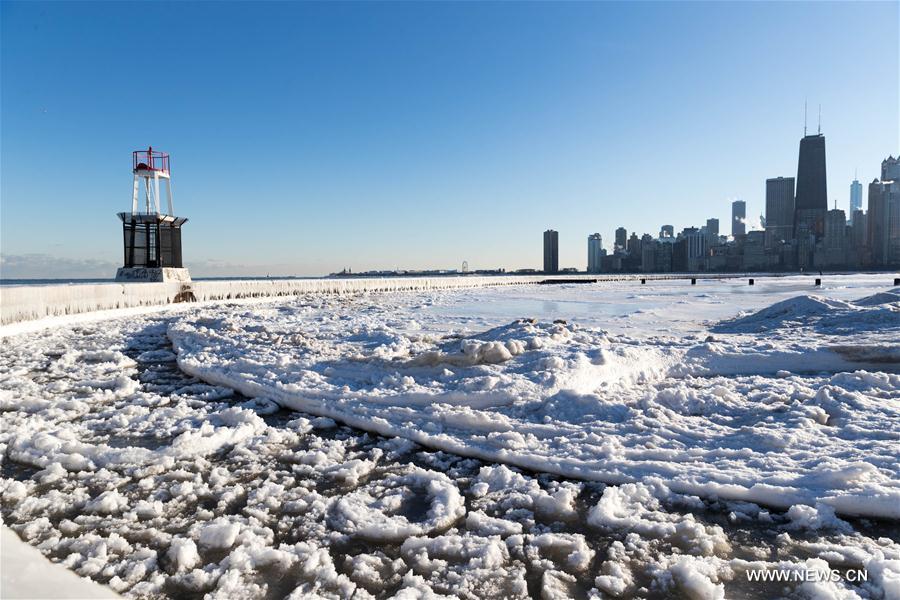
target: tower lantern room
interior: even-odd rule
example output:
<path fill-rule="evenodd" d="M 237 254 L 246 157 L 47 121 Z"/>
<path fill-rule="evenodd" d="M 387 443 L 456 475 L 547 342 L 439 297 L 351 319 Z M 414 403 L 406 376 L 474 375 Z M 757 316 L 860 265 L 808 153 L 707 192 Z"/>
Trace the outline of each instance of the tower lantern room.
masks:
<path fill-rule="evenodd" d="M 169 154 L 148 148 L 147 150 L 136 150 L 132 154 L 133 188 L 131 211 L 117 214 L 123 224 L 124 254 L 124 266 L 117 272 L 117 280 L 175 281 L 190 281 L 182 262 L 181 228 L 188 219 L 175 216 L 174 209 Z M 165 190 L 166 202 L 162 205 L 161 188 Z"/>

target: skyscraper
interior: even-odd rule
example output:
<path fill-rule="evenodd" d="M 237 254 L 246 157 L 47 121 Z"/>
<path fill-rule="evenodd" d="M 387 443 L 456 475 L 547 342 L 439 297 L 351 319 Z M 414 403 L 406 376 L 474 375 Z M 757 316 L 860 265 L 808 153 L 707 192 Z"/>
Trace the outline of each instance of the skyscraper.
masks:
<path fill-rule="evenodd" d="M 674 238 L 674 225 L 662 225 L 659 236 L 661 238 Z"/>
<path fill-rule="evenodd" d="M 883 266 L 900 264 L 900 181 L 880 181 L 876 180 L 869 184 L 868 195 L 867 229 L 866 227 L 867 244 L 871 252 L 872 263 L 876 266 Z"/>
<path fill-rule="evenodd" d="M 851 217 L 850 245 L 853 250 L 861 254 L 864 248 L 867 244 L 867 235 L 866 231 L 868 225 L 865 213 L 861 210 L 856 210 Z"/>
<path fill-rule="evenodd" d="M 705 259 L 707 248 L 707 238 L 706 233 L 694 227 L 684 229 L 680 236 L 686 243 L 686 270 L 691 272 L 705 270 Z"/>
<path fill-rule="evenodd" d="M 826 212 L 825 223 L 824 244 L 825 248 L 833 250 L 839 250 L 842 256 L 846 251 L 847 235 L 846 215 L 843 210 L 838 209 L 834 209 Z"/>
<path fill-rule="evenodd" d="M 632 232 L 631 236 L 628 238 L 626 246 L 628 253 L 635 255 L 639 255 L 641 251 L 640 247 L 641 241 L 637 236 L 635 232 Z"/>
<path fill-rule="evenodd" d="M 732 220 L 731 233 L 733 237 L 742 236 L 746 234 L 746 203 L 742 200 L 737 200 L 732 203 Z"/>
<path fill-rule="evenodd" d="M 881 169 L 881 181 L 900 181 L 900 157 L 896 158 L 890 156 L 882 162 Z"/>
<path fill-rule="evenodd" d="M 559 269 L 558 250 L 558 232 L 554 230 L 546 230 L 543 235 L 543 248 L 544 252 L 543 269 L 544 272 L 553 274 L 558 273 Z"/>
<path fill-rule="evenodd" d="M 795 180 L 791 176 L 766 179 L 766 234 L 765 241 L 766 247 L 774 247 L 777 243 L 793 239 L 794 219 L 795 208 L 794 203 L 794 188 Z"/>
<path fill-rule="evenodd" d="M 799 149 L 798 168 L 796 183 L 795 212 L 794 226 L 798 229 L 804 226 L 811 233 L 820 238 L 824 232 L 824 218 L 828 209 L 827 202 L 826 167 L 825 138 L 820 132 L 814 135 L 805 135 L 801 140 Z"/>
<path fill-rule="evenodd" d="M 627 231 L 624 227 L 620 227 L 615 230 L 615 246 L 614 250 L 620 250 L 624 251 L 626 247 L 627 241 Z"/>
<path fill-rule="evenodd" d="M 601 270 L 603 252 L 602 245 L 602 236 L 598 233 L 593 233 L 588 238 L 588 265 L 587 269 L 589 273 L 599 273 Z"/>
<path fill-rule="evenodd" d="M 862 184 L 855 178 L 851 184 L 850 189 L 850 197 L 849 214 L 852 222 L 855 211 L 862 209 Z"/>

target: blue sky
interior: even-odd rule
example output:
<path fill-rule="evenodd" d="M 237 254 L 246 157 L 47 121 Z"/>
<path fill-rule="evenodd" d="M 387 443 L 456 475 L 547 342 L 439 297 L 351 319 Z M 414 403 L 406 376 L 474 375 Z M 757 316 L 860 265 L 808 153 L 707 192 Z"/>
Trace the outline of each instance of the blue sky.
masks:
<path fill-rule="evenodd" d="M 587 235 L 598 230 L 609 248 L 616 226 L 656 234 L 664 222 L 681 229 L 717 216 L 726 228 L 732 198 L 747 200 L 749 216 L 761 214 L 766 177 L 795 175 L 806 98 L 813 131 L 819 103 L 827 142 L 829 199 L 845 209 L 855 168 L 862 182 L 872 181 L 884 156 L 900 152 L 898 36 L 898 3 L 275 3 L 2 2 L 0 241 L 5 277 L 54 275 L 52 256 L 73 276 L 103 275 L 121 261 L 120 225 L 114 213 L 130 208 L 130 151 L 150 145 L 172 154 L 176 212 L 191 219 L 185 229 L 184 254 L 195 275 L 229 274 L 318 275 L 342 268 L 458 268 L 464 259 L 473 268 L 540 266 L 542 230 L 559 229 L 561 266 L 585 267 Z"/>

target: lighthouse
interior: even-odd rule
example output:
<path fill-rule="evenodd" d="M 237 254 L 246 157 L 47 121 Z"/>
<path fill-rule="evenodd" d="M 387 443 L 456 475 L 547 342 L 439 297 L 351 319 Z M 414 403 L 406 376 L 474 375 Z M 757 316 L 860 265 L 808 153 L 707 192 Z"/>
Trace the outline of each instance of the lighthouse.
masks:
<path fill-rule="evenodd" d="M 190 282 L 190 276 L 182 261 L 181 228 L 188 219 L 175 216 L 173 203 L 172 186 L 169 154 L 149 149 L 132 152 L 133 188 L 131 211 L 117 214 L 123 225 L 124 259 L 123 267 L 117 270 L 116 281 L 179 282 Z M 160 184 L 166 192 L 166 213 L 161 210 Z"/>

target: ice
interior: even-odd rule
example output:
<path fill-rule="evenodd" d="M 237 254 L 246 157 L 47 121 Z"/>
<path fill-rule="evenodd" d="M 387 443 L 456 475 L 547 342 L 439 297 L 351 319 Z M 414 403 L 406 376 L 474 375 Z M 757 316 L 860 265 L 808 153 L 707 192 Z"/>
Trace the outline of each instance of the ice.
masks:
<path fill-rule="evenodd" d="M 191 539 L 178 538 L 173 539 L 166 556 L 173 565 L 176 571 L 190 571 L 201 562 L 196 543 Z"/>
<path fill-rule="evenodd" d="M 834 509 L 829 506 L 820 504 L 814 507 L 799 505 L 794 505 L 787 511 L 786 515 L 791 522 L 791 527 L 804 528 L 816 530 L 824 528 L 832 529 L 842 531 L 848 531 L 852 528 L 846 522 L 836 517 Z"/>
<path fill-rule="evenodd" d="M 204 302 L 222 300 L 252 299 L 311 294 L 348 294 L 368 292 L 422 291 L 427 290 L 532 284 L 544 280 L 545 276 L 512 276 L 494 277 L 470 276 L 465 277 L 429 277 L 326 279 L 256 280 L 233 280 L 156 283 L 120 283 L 4 286 L 0 318 L 3 325 L 63 315 L 72 315 L 103 311 L 113 311 L 110 316 L 120 316 L 135 308 L 159 307 L 175 302 L 188 290 L 196 301 Z"/>
<path fill-rule="evenodd" d="M 696 522 L 692 514 L 674 515 L 662 510 L 658 497 L 668 497 L 671 493 L 657 482 L 655 491 L 643 484 L 625 484 L 620 486 L 607 488 L 599 501 L 591 510 L 587 518 L 588 524 L 596 528 L 616 531 L 635 532 L 642 536 L 662 539 L 693 554 L 709 556 L 726 554 L 731 548 L 722 528 L 715 526 L 706 526 Z"/>
<path fill-rule="evenodd" d="M 759 279 L 752 289 L 738 281 L 637 282 L 300 296 L 172 307 L 19 332 L 5 329 L 0 366 L 0 436 L 2 516 L 18 537 L 61 565 L 132 598 L 479 597 L 841 597 L 881 599 L 900 593 L 900 538 L 897 533 L 898 365 L 893 295 L 882 276 L 829 277 L 816 294 L 827 306 L 814 316 L 797 311 L 761 332 L 717 330 L 783 301 L 811 295 L 809 278 Z M 811 568 L 867 569 L 869 580 L 748 587 L 747 570 L 799 570 Z"/>
<path fill-rule="evenodd" d="M 597 589 L 613 597 L 621 597 L 634 586 L 634 577 L 632 571 L 625 563 L 628 553 L 622 542 L 616 541 L 611 544 L 608 550 L 607 560 L 603 562 L 600 568 L 601 574 L 595 578 L 594 583 Z"/>
<path fill-rule="evenodd" d="M 900 326 L 900 294 L 896 289 L 849 302 L 808 295 L 800 296 L 776 303 L 771 306 L 750 315 L 726 321 L 711 329 L 716 332 L 733 333 L 759 333 L 778 329 L 804 327 L 812 327 L 823 332 L 858 332 L 870 330 L 895 329 Z"/>
<path fill-rule="evenodd" d="M 468 513 L 466 521 L 466 528 L 471 531 L 487 536 L 497 535 L 504 537 L 517 534 L 521 534 L 523 530 L 521 524 L 504 519 L 494 518 L 487 515 L 482 511 L 473 511 Z"/>
<path fill-rule="evenodd" d="M 896 433 L 900 419 L 900 376 L 893 374 L 900 335 L 900 306 L 888 297 L 877 303 L 796 295 L 748 316 L 695 325 L 693 334 L 641 337 L 573 323 L 522 318 L 477 331 L 449 330 L 440 310 L 416 312 L 416 326 L 409 331 L 396 322 L 398 315 L 414 313 L 403 301 L 374 312 L 347 310 L 327 318 L 305 310 L 248 310 L 234 314 L 210 309 L 172 323 L 168 332 L 183 370 L 210 383 L 232 387 L 247 396 L 261 396 L 290 408 L 322 416 L 385 436 L 399 436 L 436 449 L 575 478 L 614 483 L 639 482 L 655 477 L 674 492 L 758 503 L 785 509 L 797 504 L 828 505 L 843 514 L 900 518 Z M 502 298 L 508 290 L 468 292 L 487 299 Z M 872 377 L 888 379 L 882 384 L 867 383 Z M 847 376 L 859 378 L 848 387 Z"/>
<path fill-rule="evenodd" d="M 676 562 L 668 570 L 673 586 L 681 592 L 690 600 L 722 600 L 725 596 L 723 584 L 717 582 L 718 577 L 717 570 L 710 563 L 699 560 L 693 557 L 683 557 Z"/>
<path fill-rule="evenodd" d="M 12 531 L 4 526 L 0 531 L 0 554 L 2 578 L 2 590 L 5 598 L 40 598 L 44 599 L 77 597 L 97 599 L 104 598 L 120 598 L 113 591 L 76 574 L 61 566 L 46 563 L 39 551 L 18 539 Z"/>
<path fill-rule="evenodd" d="M 99 514 L 113 514 L 121 512 L 128 506 L 128 502 L 127 498 L 123 496 L 115 490 L 109 490 L 104 492 L 85 506 L 87 512 Z"/>
<path fill-rule="evenodd" d="M 584 536 L 577 534 L 566 534 L 546 533 L 535 536 L 530 539 L 529 544 L 542 552 L 556 556 L 557 560 L 573 571 L 584 571 L 588 569 L 594 556 L 594 551 L 587 546 Z"/>
<path fill-rule="evenodd" d="M 399 541 L 415 535 L 421 535 L 448 528 L 457 520 L 464 516 L 466 511 L 463 499 L 457 487 L 444 474 L 420 469 L 414 469 L 405 474 L 388 477 L 377 482 L 363 487 L 339 499 L 332 508 L 329 520 L 332 527 L 345 533 L 365 539 Z M 408 504 L 416 504 L 417 496 L 421 497 L 428 507 L 424 515 L 408 516 L 402 513 L 409 511 Z"/>
<path fill-rule="evenodd" d="M 203 526 L 199 533 L 199 542 L 200 546 L 208 549 L 216 549 L 221 550 L 231 548 L 234 544 L 240 531 L 240 527 L 238 524 L 224 520 L 219 520 Z"/>

